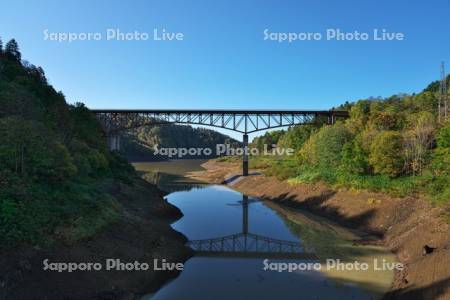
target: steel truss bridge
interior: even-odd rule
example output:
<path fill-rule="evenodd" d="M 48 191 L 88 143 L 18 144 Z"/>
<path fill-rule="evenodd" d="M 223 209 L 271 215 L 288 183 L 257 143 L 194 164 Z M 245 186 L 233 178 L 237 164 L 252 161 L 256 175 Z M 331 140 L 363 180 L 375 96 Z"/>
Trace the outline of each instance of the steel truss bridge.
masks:
<path fill-rule="evenodd" d="M 142 126 L 170 123 L 202 125 L 209 126 L 231 130 L 246 134 L 269 129 L 297 125 L 301 125 L 323 123 L 333 124 L 337 118 L 344 118 L 348 117 L 348 112 L 344 111 L 335 111 L 277 110 L 158 110 L 133 110 L 95 109 L 92 110 L 106 127 L 111 130 L 120 130 L 136 128 Z"/>
<path fill-rule="evenodd" d="M 142 109 L 136 110 L 124 109 L 92 109 L 91 111 L 97 116 L 107 134 L 111 151 L 120 151 L 120 138 L 118 133 L 123 130 L 131 129 L 143 126 L 165 124 L 172 123 L 208 126 L 236 131 L 243 134 L 243 146 L 245 150 L 248 146 L 248 134 L 264 130 L 289 126 L 299 125 L 320 124 L 334 124 L 337 119 L 348 117 L 348 111 L 324 110 L 205 110 L 191 109 L 187 110 L 165 109 Z M 243 175 L 248 176 L 248 156 L 245 152 L 243 159 Z"/>

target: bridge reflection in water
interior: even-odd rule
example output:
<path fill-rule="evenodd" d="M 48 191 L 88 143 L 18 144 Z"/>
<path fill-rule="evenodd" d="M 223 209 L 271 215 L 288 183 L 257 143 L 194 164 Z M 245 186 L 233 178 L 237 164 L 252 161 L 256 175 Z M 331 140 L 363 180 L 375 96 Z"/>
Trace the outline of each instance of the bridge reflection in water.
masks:
<path fill-rule="evenodd" d="M 241 204 L 243 213 L 242 216 L 242 232 L 230 235 L 205 239 L 188 241 L 187 245 L 197 252 L 197 256 L 235 257 L 260 258 L 282 259 L 282 258 L 305 259 L 318 259 L 310 249 L 305 249 L 300 242 L 282 240 L 251 233 L 248 230 L 248 207 L 250 203 L 248 197 L 243 194 L 243 199 Z"/>

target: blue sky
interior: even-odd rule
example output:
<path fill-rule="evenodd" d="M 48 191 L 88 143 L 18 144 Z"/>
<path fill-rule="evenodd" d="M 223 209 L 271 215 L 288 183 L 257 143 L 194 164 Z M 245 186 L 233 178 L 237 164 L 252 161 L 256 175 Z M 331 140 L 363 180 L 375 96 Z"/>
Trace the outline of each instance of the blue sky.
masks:
<path fill-rule="evenodd" d="M 346 0 L 250 1 L 242 0 L 194 1 L 46 1 L 0 0 L 0 35 L 4 41 L 13 37 L 18 40 L 24 59 L 43 67 L 50 82 L 65 94 L 69 102 L 81 101 L 91 108 L 289 108 L 327 109 L 344 102 L 372 96 L 387 96 L 401 92 L 418 92 L 433 80 L 438 79 L 440 62 L 445 60 L 450 70 L 450 1 L 387 0 L 377 1 Z M 323 32 L 329 28 L 338 28 L 346 32 L 360 31 L 372 34 L 373 29 L 385 29 L 391 32 L 401 32 L 406 36 L 404 41 L 304 41 L 288 42 L 265 41 L 263 31 L 268 28 L 270 32 Z M 99 32 L 104 35 L 106 28 L 117 28 L 124 32 L 137 30 L 152 33 L 154 28 L 184 33 L 184 41 L 88 41 L 60 42 L 44 40 L 44 30 L 51 32 Z"/>

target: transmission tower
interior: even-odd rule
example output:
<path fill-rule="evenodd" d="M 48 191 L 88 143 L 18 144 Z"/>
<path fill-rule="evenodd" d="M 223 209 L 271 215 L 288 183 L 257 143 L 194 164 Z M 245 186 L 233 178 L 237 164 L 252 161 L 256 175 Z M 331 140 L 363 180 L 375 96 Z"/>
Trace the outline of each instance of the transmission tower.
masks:
<path fill-rule="evenodd" d="M 441 75 L 440 90 L 440 94 L 438 108 L 438 118 L 439 122 L 442 122 L 447 120 L 448 116 L 448 109 L 447 92 L 446 75 L 444 62 L 442 62 L 441 65 Z"/>

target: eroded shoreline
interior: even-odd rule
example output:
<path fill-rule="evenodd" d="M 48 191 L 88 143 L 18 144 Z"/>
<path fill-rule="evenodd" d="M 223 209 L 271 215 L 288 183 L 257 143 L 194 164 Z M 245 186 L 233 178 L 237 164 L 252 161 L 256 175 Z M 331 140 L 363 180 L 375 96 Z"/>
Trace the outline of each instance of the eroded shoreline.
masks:
<path fill-rule="evenodd" d="M 141 295 L 155 291 L 172 278 L 177 276 L 180 271 L 155 271 L 151 269 L 146 271 L 115 271 L 110 270 L 62 272 L 43 270 L 43 261 L 47 259 L 52 262 L 97 262 L 101 263 L 110 258 L 119 259 L 124 262 L 151 262 L 155 259 L 165 259 L 171 262 L 185 262 L 194 252 L 185 246 L 186 238 L 180 233 L 171 228 L 170 224 L 182 216 L 180 210 L 167 202 L 163 197 L 163 193 L 154 185 L 136 178 L 132 186 L 118 184 L 114 196 L 121 205 L 121 214 L 118 221 L 107 226 L 91 238 L 69 245 L 59 242 L 47 248 L 43 249 L 36 247 L 22 247 L 13 251 L 7 251 L 0 260 L 0 267 L 3 271 L 0 275 L 0 298 L 5 299 L 139 299 Z"/>
<path fill-rule="evenodd" d="M 362 191 L 334 190 L 322 184 L 299 184 L 291 185 L 286 182 L 262 175 L 240 177 L 240 165 L 226 162 L 210 161 L 202 165 L 207 171 L 190 173 L 190 177 L 214 183 L 224 183 L 241 192 L 248 195 L 272 201 L 292 208 L 304 210 L 327 218 L 347 227 L 357 229 L 379 237 L 383 245 L 391 250 L 406 267 L 403 271 L 396 272 L 394 281 L 390 290 L 383 298 L 387 299 L 450 299 L 450 244 L 449 225 L 440 217 L 442 210 L 434 207 L 421 199 L 411 197 L 401 198 L 395 198 L 381 194 Z"/>

